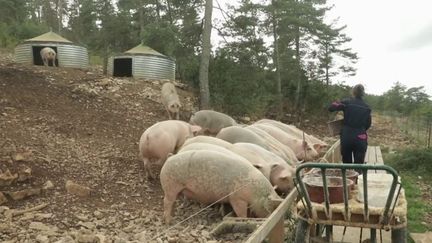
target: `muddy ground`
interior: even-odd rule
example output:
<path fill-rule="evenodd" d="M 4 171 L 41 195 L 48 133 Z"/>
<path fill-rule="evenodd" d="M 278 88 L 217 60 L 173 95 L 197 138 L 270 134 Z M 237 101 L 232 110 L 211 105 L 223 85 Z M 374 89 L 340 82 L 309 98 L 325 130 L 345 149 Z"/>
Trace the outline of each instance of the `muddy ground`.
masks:
<path fill-rule="evenodd" d="M 209 242 L 238 242 L 245 238 L 245 234 L 230 234 L 217 239 L 209 233 L 223 219 L 216 208 L 210 208 L 189 220 L 170 230 L 162 222 L 162 192 L 158 181 L 144 181 L 142 165 L 138 157 L 138 141 L 143 131 L 156 122 L 168 119 L 159 98 L 159 92 L 162 81 L 148 81 L 125 78 L 110 78 L 102 75 L 99 68 L 80 70 L 15 64 L 9 55 L 3 55 L 0 59 L 0 174 L 19 177 L 10 185 L 0 184 L 0 190 L 5 195 L 0 200 L 0 241 L 5 242 Z M 371 142 L 393 148 L 409 142 L 385 119 L 374 116 L 374 126 L 370 132 Z M 326 137 L 328 133 L 324 119 L 310 117 L 304 127 L 305 131 L 332 143 L 336 138 Z M 186 111 L 181 116 L 187 121 L 192 111 L 197 110 L 197 97 L 191 89 L 180 84 L 178 89 Z M 205 207 L 198 204 L 184 206 L 177 202 L 175 224 Z M 84 187 L 73 193 L 68 193 L 65 185 L 68 180 Z M 37 210 L 25 213 L 17 211 L 39 206 Z M 75 194 L 90 194 L 81 198 Z"/>

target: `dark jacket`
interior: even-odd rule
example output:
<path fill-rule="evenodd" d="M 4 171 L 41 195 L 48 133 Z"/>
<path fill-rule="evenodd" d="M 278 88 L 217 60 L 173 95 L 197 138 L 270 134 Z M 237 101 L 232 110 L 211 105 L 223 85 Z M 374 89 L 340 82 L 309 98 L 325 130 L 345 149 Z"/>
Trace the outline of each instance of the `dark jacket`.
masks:
<path fill-rule="evenodd" d="M 350 130 L 356 134 L 352 135 L 357 135 L 361 133 L 365 133 L 369 129 L 371 125 L 371 110 L 369 106 L 360 98 L 348 98 L 350 99 L 345 99 L 339 102 L 333 102 L 327 109 L 332 112 L 335 111 L 343 111 L 344 115 L 344 130 Z"/>

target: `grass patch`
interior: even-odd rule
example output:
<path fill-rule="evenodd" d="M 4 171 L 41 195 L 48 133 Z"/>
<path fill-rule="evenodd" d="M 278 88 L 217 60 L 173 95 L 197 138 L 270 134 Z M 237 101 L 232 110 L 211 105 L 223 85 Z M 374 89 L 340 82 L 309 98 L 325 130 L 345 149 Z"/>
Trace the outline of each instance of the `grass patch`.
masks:
<path fill-rule="evenodd" d="M 89 57 L 89 61 L 90 65 L 103 65 L 103 58 L 102 58 L 99 56 L 94 55 L 90 55 Z"/>
<path fill-rule="evenodd" d="M 427 201 L 422 198 L 422 193 L 418 184 L 419 183 L 427 184 L 425 179 L 419 180 L 417 176 L 410 173 L 403 173 L 402 171 L 401 175 L 402 179 L 402 183 L 408 203 L 408 228 L 409 232 L 417 233 L 421 233 L 432 230 L 432 226 L 428 223 L 424 224 L 425 216 L 428 212 L 429 214 L 432 210 L 432 205 Z"/>
<path fill-rule="evenodd" d="M 398 170 L 402 179 L 402 183 L 408 203 L 408 232 L 421 233 L 432 230 L 431 222 L 427 222 L 427 217 L 428 213 L 432 212 L 432 204 L 430 201 L 431 195 L 423 197 L 424 190 L 427 190 L 427 185 L 429 185 L 432 178 L 432 149 L 418 148 L 416 149 L 411 149 L 399 151 L 395 154 L 386 156 L 386 164 L 391 166 Z"/>

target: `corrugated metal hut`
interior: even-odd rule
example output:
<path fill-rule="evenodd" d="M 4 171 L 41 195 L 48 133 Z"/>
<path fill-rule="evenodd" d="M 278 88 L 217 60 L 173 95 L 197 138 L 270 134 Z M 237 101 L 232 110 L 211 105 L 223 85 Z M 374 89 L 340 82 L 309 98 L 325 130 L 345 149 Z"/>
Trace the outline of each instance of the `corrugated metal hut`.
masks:
<path fill-rule="evenodd" d="M 118 77 L 131 77 L 142 78 L 150 80 L 158 80 L 162 79 L 175 80 L 175 60 L 160 53 L 147 46 L 141 44 L 121 54 L 108 59 L 108 73 L 113 76 Z"/>
<path fill-rule="evenodd" d="M 40 55 L 40 51 L 45 47 L 50 47 L 56 51 L 56 62 L 57 66 L 61 67 L 82 68 L 87 68 L 89 64 L 88 57 L 88 53 L 86 48 L 76 45 L 70 41 L 55 33 L 51 31 L 31 39 L 26 40 L 22 43 L 16 46 L 15 51 L 15 56 L 16 62 L 30 64 L 39 65 L 43 65 L 42 59 Z"/>

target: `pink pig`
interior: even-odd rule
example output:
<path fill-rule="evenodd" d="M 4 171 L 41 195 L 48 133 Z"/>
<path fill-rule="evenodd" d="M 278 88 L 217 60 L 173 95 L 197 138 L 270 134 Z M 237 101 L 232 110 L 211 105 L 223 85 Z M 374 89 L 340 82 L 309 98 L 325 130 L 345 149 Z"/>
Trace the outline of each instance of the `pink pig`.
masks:
<path fill-rule="evenodd" d="M 52 61 L 53 66 L 55 67 L 56 65 L 55 61 L 56 59 L 56 53 L 53 49 L 49 47 L 44 47 L 40 52 L 41 57 L 43 62 L 45 66 L 49 66 L 49 61 Z"/>
<path fill-rule="evenodd" d="M 257 124 L 263 124 L 270 125 L 276 127 L 293 136 L 299 139 L 303 139 L 303 136 L 308 143 L 313 144 L 316 151 L 320 154 L 324 153 L 326 149 L 329 145 L 323 141 L 313 136 L 306 133 L 300 129 L 293 125 L 284 124 L 284 123 L 275 120 L 267 119 L 263 119 L 256 122 L 254 123 Z"/>
<path fill-rule="evenodd" d="M 313 146 L 311 146 L 308 142 L 294 137 L 286 133 L 282 130 L 276 127 L 270 125 L 264 124 L 255 124 L 251 125 L 266 132 L 283 144 L 291 148 L 294 152 L 296 156 L 299 160 L 312 161 L 316 159 L 319 155 Z"/>
<path fill-rule="evenodd" d="M 174 152 L 181 146 L 187 138 L 192 137 L 201 130 L 201 127 L 189 124 L 183 121 L 173 120 L 168 120 L 166 121 L 158 122 L 147 129 L 141 136 L 139 144 L 139 151 L 143 161 L 146 174 L 149 179 L 153 179 L 154 175 L 151 171 L 151 163 L 155 163 L 161 165 L 165 162 L 169 154 Z"/>

